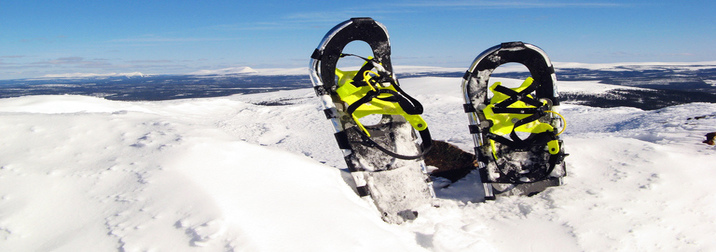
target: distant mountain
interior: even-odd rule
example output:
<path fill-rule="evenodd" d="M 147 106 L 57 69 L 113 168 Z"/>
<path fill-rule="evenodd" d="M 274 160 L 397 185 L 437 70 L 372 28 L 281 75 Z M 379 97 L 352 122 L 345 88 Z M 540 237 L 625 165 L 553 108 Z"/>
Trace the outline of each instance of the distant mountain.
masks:
<path fill-rule="evenodd" d="M 249 67 L 233 67 L 231 68 L 226 68 L 215 70 L 202 70 L 191 73 L 188 75 L 217 75 L 238 74 L 258 73 L 259 72 Z"/>
<path fill-rule="evenodd" d="M 239 72 L 230 72 L 226 71 L 221 74 L 217 72 L 191 75 L 155 75 L 133 76 L 98 76 L 79 78 L 54 78 L 7 80 L 0 80 L 0 98 L 16 97 L 31 95 L 58 95 L 67 94 L 92 96 L 105 98 L 111 100 L 165 100 L 189 98 L 228 96 L 234 94 L 252 93 L 303 88 L 311 87 L 310 81 L 307 75 L 258 75 L 251 71 Z"/>
<path fill-rule="evenodd" d="M 184 75 L 147 75 L 140 73 L 116 74 L 83 74 L 79 73 L 48 76 L 44 78 L 9 80 L 0 80 L 0 98 L 39 95 L 73 94 L 100 97 L 111 100 L 165 100 L 187 98 L 212 97 L 303 88 L 311 87 L 306 68 L 280 69 L 255 69 L 248 67 L 237 67 L 212 70 L 203 70 Z M 624 89 L 612 89 L 599 93 L 560 92 L 563 100 L 598 107 L 630 106 L 645 109 L 655 109 L 667 106 L 692 102 L 716 102 L 716 62 L 699 63 L 633 63 L 609 64 L 555 63 L 558 81 L 562 82 L 573 81 L 589 83 L 600 83 L 624 86 Z M 462 77 L 464 73 L 463 69 L 419 66 L 396 66 L 396 73 L 400 79 L 422 77 Z M 525 69 L 518 65 L 498 69 L 492 76 L 496 77 L 522 79 L 530 75 Z"/>
<path fill-rule="evenodd" d="M 76 73 L 58 74 L 54 74 L 46 75 L 42 77 L 36 79 L 77 79 L 96 78 L 121 77 L 125 77 L 129 78 L 134 77 L 144 77 L 145 75 L 140 72 L 132 72 L 130 73 L 109 73 L 105 74 L 87 73 Z"/>
<path fill-rule="evenodd" d="M 614 107 L 633 107 L 645 110 L 653 110 L 675 105 L 697 102 L 705 102 L 716 103 L 716 94 L 710 93 L 675 90 L 641 89 L 616 89 L 607 91 L 602 94 L 590 94 L 566 92 L 561 92 L 560 94 L 562 101 L 575 103 L 588 106 L 605 108 Z"/>

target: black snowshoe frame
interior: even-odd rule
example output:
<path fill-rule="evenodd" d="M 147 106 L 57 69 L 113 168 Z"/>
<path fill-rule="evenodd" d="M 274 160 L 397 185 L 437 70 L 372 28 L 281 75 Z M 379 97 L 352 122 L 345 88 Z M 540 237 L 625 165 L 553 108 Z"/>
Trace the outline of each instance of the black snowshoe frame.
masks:
<path fill-rule="evenodd" d="M 391 223 L 399 223 L 416 218 L 418 213 L 413 210 L 421 204 L 430 202 L 434 195 L 422 156 L 432 143 L 428 129 L 419 132 L 423 144 L 417 144 L 418 136 L 413 127 L 402 115 L 384 114 L 376 125 L 362 125 L 362 129 L 357 126 L 361 123 L 353 120 L 352 115 L 358 105 L 370 102 L 373 98 L 385 101 L 399 103 L 406 113 L 417 114 L 422 113 L 422 107 L 419 102 L 406 94 L 401 90 L 393 72 L 390 55 L 391 51 L 388 33 L 384 26 L 370 18 L 353 18 L 339 24 L 329 31 L 311 55 L 310 66 L 310 77 L 317 96 L 321 99 L 326 117 L 331 120 L 335 130 L 335 137 L 356 185 L 356 191 L 361 197 L 370 198 L 381 213 L 384 221 Z M 381 73 L 378 82 L 389 82 L 396 91 L 379 90 L 349 105 L 343 101 L 336 91 L 338 87 L 336 69 L 339 59 L 346 56 L 353 56 L 342 52 L 346 45 L 354 41 L 362 41 L 369 45 L 373 53 L 372 57 L 359 57 L 366 60 L 366 65 L 374 64 Z"/>
<path fill-rule="evenodd" d="M 509 42 L 492 47 L 479 54 L 464 75 L 462 85 L 465 102 L 465 110 L 469 118 L 469 128 L 474 140 L 476 158 L 485 190 L 486 199 L 494 199 L 496 194 L 509 195 L 515 194 L 524 195 L 532 195 L 549 187 L 561 185 L 561 179 L 566 173 L 563 160 L 565 156 L 562 143 L 557 136 L 557 132 L 550 131 L 532 135 L 525 139 L 520 138 L 514 133 L 514 128 L 538 120 L 548 120 L 552 122 L 560 119 L 547 112 L 560 104 L 555 84 L 556 78 L 553 65 L 543 50 L 531 44 L 520 42 Z M 530 115 L 516 122 L 509 139 L 491 133 L 492 122 L 486 118 L 482 110 L 491 103 L 488 96 L 490 76 L 496 68 L 507 63 L 519 63 L 527 67 L 534 81 L 530 86 L 520 92 L 501 86 L 496 86 L 495 91 L 508 95 L 510 98 L 494 105 L 493 112 Z M 552 150 L 551 154 L 544 145 L 551 140 L 559 141 L 559 150 Z M 506 108 L 518 100 L 536 108 Z M 521 157 L 530 159 L 529 164 L 515 161 L 517 154 L 511 159 L 511 153 L 519 153 Z M 495 151 L 498 155 L 493 155 L 492 146 L 497 146 Z M 491 140 L 497 144 L 491 145 Z M 528 96 L 531 92 L 533 97 Z"/>
<path fill-rule="evenodd" d="M 397 91 L 383 90 L 379 92 L 370 93 L 362 99 L 344 109 L 349 115 L 359 106 L 369 102 L 380 94 L 387 93 L 393 94 L 392 99 L 401 105 L 408 114 L 421 114 L 423 109 L 421 104 L 402 90 L 392 71 L 392 67 L 390 55 L 391 51 L 387 30 L 383 25 L 370 18 L 353 18 L 338 25 L 331 29 L 311 56 L 311 77 L 317 96 L 335 96 L 337 87 L 335 71 L 339 59 L 346 56 L 355 56 L 367 61 L 366 66 L 380 66 L 381 81 L 390 82 Z M 375 148 L 394 158 L 410 160 L 422 158 L 425 152 L 429 151 L 432 145 L 432 140 L 428 128 L 418 132 L 422 140 L 419 152 L 415 154 L 400 154 L 379 143 L 355 127 L 346 128 L 335 123 L 336 119 L 340 116 L 334 105 L 329 104 L 324 100 L 325 113 L 329 119 L 333 120 L 337 140 L 341 148 L 351 145 L 346 143 L 350 138 L 343 136 L 346 132 L 353 131 L 360 135 L 360 139 L 350 139 L 352 141 L 368 147 Z M 374 54 L 370 59 L 356 55 L 342 53 L 344 47 L 354 41 L 362 41 L 368 43 Z M 394 121 L 400 120 L 395 115 L 387 120 Z M 356 167 L 348 167 L 354 169 L 361 169 Z"/>

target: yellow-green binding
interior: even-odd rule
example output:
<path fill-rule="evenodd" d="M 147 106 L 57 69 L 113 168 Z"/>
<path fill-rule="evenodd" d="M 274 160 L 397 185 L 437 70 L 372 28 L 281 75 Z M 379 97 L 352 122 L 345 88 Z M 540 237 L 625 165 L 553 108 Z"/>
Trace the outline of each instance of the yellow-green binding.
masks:
<path fill-rule="evenodd" d="M 497 82 L 488 88 L 494 93 L 489 103 L 483 111 L 486 119 L 492 121 L 492 125 L 489 129 L 491 133 L 502 136 L 511 134 L 514 131 L 536 134 L 555 130 L 553 126 L 548 123 L 544 123 L 537 120 L 521 125 L 515 128 L 515 122 L 532 115 L 530 114 L 496 113 L 494 113 L 493 109 L 495 105 L 511 97 L 495 90 L 496 87 L 501 85 L 501 82 Z M 559 140 L 552 140 L 547 143 L 550 154 L 554 155 L 560 152 Z M 528 77 L 518 88 L 509 88 L 519 93 L 533 84 L 533 78 Z M 534 106 L 526 103 L 522 101 L 517 101 L 506 107 L 509 108 L 537 108 Z M 494 140 L 490 139 L 493 156 L 497 159 L 495 144 Z M 557 114 L 556 112 L 548 111 L 548 112 Z M 529 94 L 528 98 L 533 98 Z M 547 105 L 545 100 L 544 104 Z"/>
<path fill-rule="evenodd" d="M 381 77 L 376 72 L 370 71 L 365 71 L 363 75 L 363 80 L 369 85 L 354 85 L 354 79 L 359 71 L 343 71 L 336 68 L 335 72 L 338 79 L 338 87 L 336 91 L 340 98 L 344 102 L 349 106 L 365 96 L 371 91 L 375 91 L 385 89 L 397 92 L 391 83 L 376 83 L 370 79 Z M 359 119 L 366 116 L 374 114 L 378 114 L 399 115 L 404 117 L 411 125 L 411 126 L 419 131 L 427 129 L 427 124 L 420 115 L 412 115 L 405 112 L 403 108 L 396 102 L 380 100 L 379 98 L 389 98 L 393 94 L 382 93 L 367 103 L 360 105 L 351 115 L 356 124 L 369 136 L 369 132 L 362 124 Z M 363 63 L 368 64 L 369 62 Z"/>

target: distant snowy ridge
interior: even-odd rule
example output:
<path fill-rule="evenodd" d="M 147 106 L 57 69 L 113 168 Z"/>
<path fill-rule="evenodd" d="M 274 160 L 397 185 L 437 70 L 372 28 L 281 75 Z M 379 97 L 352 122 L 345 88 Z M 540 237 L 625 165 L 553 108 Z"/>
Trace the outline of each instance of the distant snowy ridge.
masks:
<path fill-rule="evenodd" d="M 581 69 L 611 71 L 625 71 L 659 69 L 690 70 L 711 69 L 716 68 L 716 61 L 707 61 L 705 62 L 634 62 L 612 63 L 589 63 L 567 62 L 553 62 L 556 69 Z M 247 66 L 239 66 L 216 69 L 204 69 L 187 73 L 167 74 L 171 75 L 253 75 L 268 76 L 291 75 L 308 75 L 308 67 L 288 68 L 254 68 Z M 394 72 L 399 75 L 404 74 L 437 73 L 444 73 L 463 72 L 467 69 L 463 67 L 446 67 L 428 66 L 398 65 L 394 67 Z M 53 74 L 45 75 L 36 79 L 65 78 L 87 78 L 110 77 L 146 77 L 147 75 L 140 72 L 130 72 L 128 73 L 75 73 Z M 517 63 L 504 64 L 498 71 L 502 73 L 527 72 L 527 68 Z M 161 73 L 152 75 L 163 75 Z"/>
<path fill-rule="evenodd" d="M 128 73 L 76 73 L 54 74 L 50 74 L 42 76 L 41 78 L 85 78 L 108 77 L 142 77 L 147 76 L 140 72 L 130 72 Z"/>
<path fill-rule="evenodd" d="M 692 70 L 716 68 L 716 61 L 707 61 L 703 62 L 633 62 L 611 63 L 588 63 L 566 62 L 552 62 L 556 69 L 565 69 L 576 68 L 594 70 L 634 70 L 639 69 L 643 70 L 652 69 L 662 69 L 666 67 L 672 67 Z"/>
<path fill-rule="evenodd" d="M 258 73 L 259 72 L 255 70 L 250 67 L 228 67 L 230 68 L 225 68 L 213 70 L 201 70 L 194 72 L 188 74 L 192 75 L 215 75 L 236 74 Z"/>
<path fill-rule="evenodd" d="M 262 68 L 240 67 L 229 67 L 231 68 L 213 69 L 201 70 L 189 73 L 189 75 L 224 75 L 247 74 L 267 76 L 288 75 L 308 75 L 308 67 L 290 68 Z M 429 73 L 458 72 L 462 72 L 466 70 L 463 68 L 452 68 L 428 66 L 395 66 L 394 71 L 396 74 Z"/>
<path fill-rule="evenodd" d="M 465 72 L 467 68 L 452 68 L 446 67 L 424 66 L 419 66 L 403 65 L 394 66 L 394 71 L 396 74 L 407 73 L 429 73 L 450 72 Z"/>

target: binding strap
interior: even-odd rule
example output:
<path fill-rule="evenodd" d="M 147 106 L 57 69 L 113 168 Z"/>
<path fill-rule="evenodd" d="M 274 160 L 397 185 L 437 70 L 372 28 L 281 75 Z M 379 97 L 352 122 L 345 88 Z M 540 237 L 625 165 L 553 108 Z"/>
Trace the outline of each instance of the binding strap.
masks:
<path fill-rule="evenodd" d="M 510 97 L 498 103 L 494 104 L 493 112 L 498 113 L 526 114 L 535 114 L 539 108 L 544 108 L 544 104 L 541 102 L 532 98 L 529 94 L 536 90 L 538 85 L 533 82 L 523 90 L 519 92 L 509 88 L 499 85 L 495 86 L 493 90 L 496 92 L 499 92 L 509 96 Z M 513 104 L 518 101 L 522 101 L 526 104 L 534 106 L 536 108 L 509 108 L 507 107 Z"/>
<path fill-rule="evenodd" d="M 494 122 L 486 136 L 486 138 L 515 149 L 525 149 L 537 145 L 547 145 L 549 154 L 556 155 L 560 153 L 560 144 L 556 136 L 555 128 L 549 124 L 537 122 L 539 119 L 549 113 L 556 113 L 549 110 L 549 106 L 547 102 L 542 102 L 532 97 L 530 93 L 537 89 L 537 84 L 531 77 L 526 79 L 521 86 L 513 89 L 502 86 L 501 83 L 496 83 L 490 88 L 495 94 L 491 100 L 492 104 L 488 104 L 486 117 Z M 517 134 L 517 131 L 530 132 L 530 136 L 525 139 L 520 138 Z M 497 153 L 493 147 L 493 155 L 497 160 Z M 509 139 L 501 135 L 509 134 Z M 499 116 L 495 114 L 508 114 Z M 526 126 L 519 130 L 521 126 Z"/>
<path fill-rule="evenodd" d="M 404 92 L 396 82 L 391 73 L 386 70 L 375 58 L 367 58 L 353 54 L 341 54 L 340 57 L 351 56 L 365 60 L 367 62 L 358 71 L 356 75 L 354 76 L 352 84 L 357 87 L 369 86 L 376 85 L 383 82 L 389 82 L 391 87 L 395 89 L 395 91 L 387 89 L 374 89 L 370 91 L 362 98 L 350 105 L 347 110 L 351 114 L 361 105 L 370 102 L 373 98 L 390 102 L 397 102 L 404 111 L 410 115 L 417 115 L 422 114 L 424 110 L 422 104 L 411 96 Z M 378 73 L 378 78 L 363 78 L 366 72 L 368 72 L 375 67 Z M 377 97 L 381 94 L 391 94 L 392 96 L 383 98 Z"/>
<path fill-rule="evenodd" d="M 387 149 L 376 142 L 366 135 L 363 131 L 353 127 L 353 129 L 357 130 L 361 138 L 360 144 L 370 147 L 376 148 L 388 155 L 395 158 L 407 160 L 417 159 L 423 157 L 427 152 L 431 150 L 432 146 L 432 139 L 428 129 L 427 128 L 419 132 L 422 140 L 421 148 L 422 150 L 419 154 L 415 155 L 402 155 Z"/>
<path fill-rule="evenodd" d="M 347 113 L 352 114 L 356 111 L 357 108 L 364 104 L 368 103 L 374 99 L 390 102 L 398 103 L 405 113 L 411 115 L 417 115 L 422 114 L 423 108 L 421 104 L 416 100 L 406 94 L 386 89 L 381 89 L 374 91 L 368 91 L 364 97 L 354 102 L 353 104 L 349 105 L 346 111 Z M 382 98 L 377 97 L 382 94 L 390 94 L 391 96 Z"/>
<path fill-rule="evenodd" d="M 339 89 L 338 93 L 342 100 L 348 104 L 346 111 L 353 118 L 357 125 L 357 130 L 361 137 L 361 144 L 376 148 L 393 157 L 401 159 L 416 159 L 421 157 L 432 148 L 432 140 L 425 121 L 420 116 L 423 112 L 423 106 L 415 99 L 407 94 L 400 88 L 392 74 L 373 58 L 367 58 L 351 54 L 341 54 L 341 57 L 350 56 L 357 57 L 366 61 L 362 67 L 356 72 L 343 72 L 337 69 L 338 75 L 342 78 L 351 78 L 347 80 L 339 80 Z M 414 129 L 418 130 L 423 141 L 421 145 L 423 150 L 417 155 L 402 155 L 389 150 L 372 140 L 368 131 L 357 119 L 369 114 L 384 114 L 401 115 L 409 122 Z M 349 75 L 355 73 L 354 77 Z"/>

